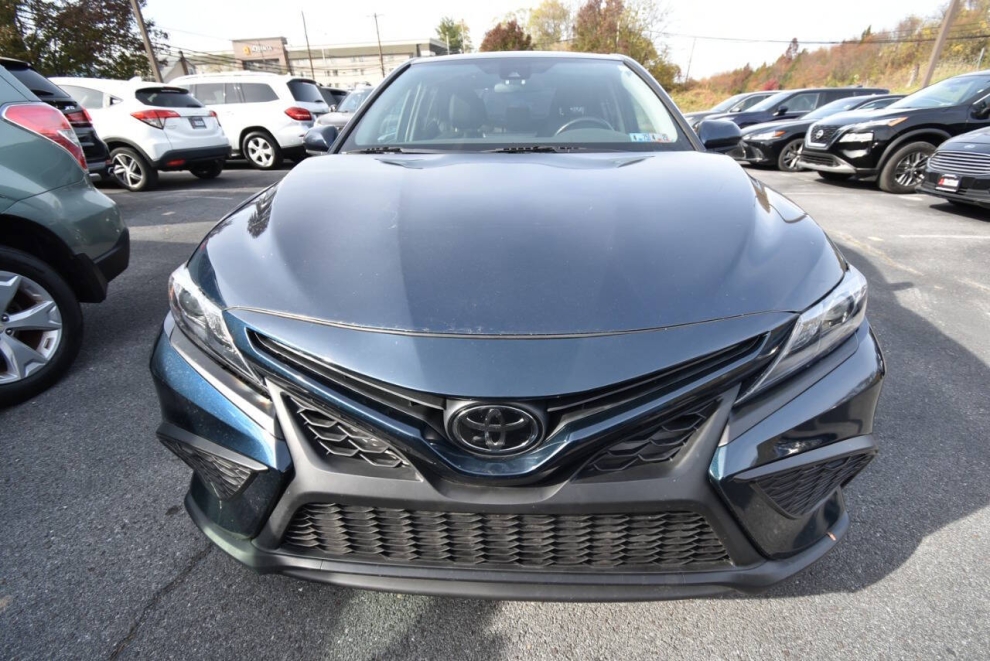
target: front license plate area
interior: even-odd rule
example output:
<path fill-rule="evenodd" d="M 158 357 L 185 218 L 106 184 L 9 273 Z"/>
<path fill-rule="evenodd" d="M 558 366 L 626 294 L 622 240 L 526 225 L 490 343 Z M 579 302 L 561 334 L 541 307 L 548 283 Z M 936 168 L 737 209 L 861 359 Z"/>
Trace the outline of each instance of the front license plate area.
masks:
<path fill-rule="evenodd" d="M 937 190 L 951 192 L 955 192 L 958 190 L 960 183 L 960 178 L 955 175 L 950 175 L 946 174 L 939 177 L 936 187 Z"/>

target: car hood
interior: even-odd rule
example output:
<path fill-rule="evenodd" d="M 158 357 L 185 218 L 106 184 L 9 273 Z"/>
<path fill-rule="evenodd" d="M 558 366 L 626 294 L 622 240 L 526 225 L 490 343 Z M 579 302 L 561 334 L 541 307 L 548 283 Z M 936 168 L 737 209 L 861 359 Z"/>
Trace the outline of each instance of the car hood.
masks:
<path fill-rule="evenodd" d="M 940 150 L 951 149 L 961 149 L 965 145 L 980 145 L 975 151 L 978 153 L 987 153 L 990 146 L 990 127 L 959 135 L 942 143 L 939 148 Z"/>
<path fill-rule="evenodd" d="M 775 130 L 786 130 L 788 131 L 805 129 L 814 122 L 802 119 L 795 119 L 791 120 L 783 120 L 766 122 L 750 126 L 741 130 L 743 135 Z"/>
<path fill-rule="evenodd" d="M 738 124 L 763 123 L 768 121 L 772 121 L 773 113 L 766 111 L 739 111 L 741 112 L 712 114 L 706 118 L 711 120 L 718 119 L 726 119 L 734 122 Z"/>
<path fill-rule="evenodd" d="M 208 236 L 189 265 L 201 285 L 228 307 L 267 311 L 354 328 L 433 334 L 514 336 L 607 334 L 677 326 L 772 311 L 803 311 L 838 283 L 844 267 L 822 230 L 786 199 L 753 180 L 728 157 L 698 152 L 656 153 L 365 155 L 334 155 L 303 161 L 280 183 L 226 218 Z"/>
<path fill-rule="evenodd" d="M 932 113 L 933 109 L 927 108 L 910 109 L 906 108 L 887 108 L 876 110 L 854 110 L 837 113 L 817 121 L 822 125 L 842 127 L 865 122 L 897 117 L 912 117 L 919 114 Z"/>

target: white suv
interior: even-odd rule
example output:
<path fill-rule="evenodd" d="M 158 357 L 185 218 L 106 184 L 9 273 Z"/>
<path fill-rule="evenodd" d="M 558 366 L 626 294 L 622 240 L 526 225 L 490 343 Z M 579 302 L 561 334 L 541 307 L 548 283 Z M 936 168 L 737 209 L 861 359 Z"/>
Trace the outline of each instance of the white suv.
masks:
<path fill-rule="evenodd" d="M 111 175 L 119 184 L 132 191 L 150 190 L 157 186 L 159 170 L 187 170 L 201 179 L 211 179 L 219 176 L 230 153 L 230 147 L 215 113 L 206 108 L 182 87 L 139 81 L 124 81 L 84 78 L 55 77 L 49 79 L 64 90 L 88 111 L 97 133 L 110 149 Z"/>
<path fill-rule="evenodd" d="M 313 125 L 316 118 L 330 111 L 315 81 L 295 76 L 246 71 L 212 74 L 203 74 L 179 77 L 172 82 L 187 87 L 194 96 L 217 113 L 235 155 L 242 155 L 256 168 L 267 170 L 279 167 L 284 156 L 296 160 L 304 157 L 303 137 Z"/>

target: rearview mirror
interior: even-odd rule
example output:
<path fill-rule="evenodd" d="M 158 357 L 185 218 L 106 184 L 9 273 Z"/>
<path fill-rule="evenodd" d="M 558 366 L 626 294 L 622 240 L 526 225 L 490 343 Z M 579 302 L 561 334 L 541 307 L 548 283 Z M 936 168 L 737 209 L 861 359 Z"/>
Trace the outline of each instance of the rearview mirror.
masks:
<path fill-rule="evenodd" d="M 728 120 L 704 120 L 698 125 L 697 133 L 706 150 L 717 153 L 726 153 L 738 147 L 742 139 L 741 131 L 738 125 Z"/>
<path fill-rule="evenodd" d="M 307 154 L 312 155 L 319 155 L 328 153 L 339 132 L 337 126 L 315 126 L 306 133 L 304 139 L 304 146 Z"/>

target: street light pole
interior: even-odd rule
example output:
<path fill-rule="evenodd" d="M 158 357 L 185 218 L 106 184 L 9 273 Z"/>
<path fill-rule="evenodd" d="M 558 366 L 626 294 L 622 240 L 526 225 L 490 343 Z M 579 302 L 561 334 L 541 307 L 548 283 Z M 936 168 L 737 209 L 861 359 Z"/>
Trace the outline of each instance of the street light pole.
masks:
<path fill-rule="evenodd" d="M 960 4 L 959 0 L 952 0 L 943 19 L 941 27 L 932 51 L 928 67 L 922 82 L 922 87 L 926 87 L 930 84 L 942 50 L 947 39 L 949 30 L 957 12 Z"/>
<path fill-rule="evenodd" d="M 307 51 L 308 58 L 311 71 L 311 76 L 315 81 L 315 73 L 310 45 L 306 23 L 305 14 L 301 11 L 302 20 Z"/>
<path fill-rule="evenodd" d="M 379 29 L 378 18 L 379 14 L 373 12 L 373 17 L 375 22 L 376 32 L 380 63 L 381 73 L 383 78 L 386 76 L 385 71 L 382 47 L 381 42 Z"/>
<path fill-rule="evenodd" d="M 148 35 L 146 26 L 137 0 L 130 0 L 131 7 L 141 34 L 149 63 L 156 82 L 160 83 L 164 82 Z"/>

